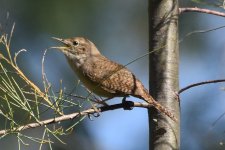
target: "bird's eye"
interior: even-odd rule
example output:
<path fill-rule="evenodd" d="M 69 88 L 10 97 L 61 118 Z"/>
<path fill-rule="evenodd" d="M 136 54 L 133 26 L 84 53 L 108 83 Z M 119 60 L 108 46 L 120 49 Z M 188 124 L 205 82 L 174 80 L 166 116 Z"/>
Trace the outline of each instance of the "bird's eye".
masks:
<path fill-rule="evenodd" d="M 75 46 L 79 45 L 79 42 L 77 41 L 73 41 L 73 45 Z"/>

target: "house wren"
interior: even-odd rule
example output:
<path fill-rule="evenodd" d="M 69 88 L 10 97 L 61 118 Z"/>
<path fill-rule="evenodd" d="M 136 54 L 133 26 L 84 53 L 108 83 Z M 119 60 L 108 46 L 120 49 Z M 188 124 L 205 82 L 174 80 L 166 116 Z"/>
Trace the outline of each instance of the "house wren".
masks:
<path fill-rule="evenodd" d="M 87 39 L 80 37 L 74 37 L 76 38 L 65 39 L 53 38 L 63 43 L 64 47 L 56 47 L 63 52 L 67 59 L 71 67 L 80 79 L 83 84 L 92 92 L 100 96 L 109 98 L 118 97 L 125 97 L 129 95 L 139 98 L 145 101 L 150 104 L 158 110 L 171 118 L 171 119 L 176 120 L 175 116 L 164 107 L 152 98 L 145 87 L 143 85 L 136 77 L 135 75 L 124 66 L 110 60 L 101 54 L 97 48 L 92 42 Z"/>

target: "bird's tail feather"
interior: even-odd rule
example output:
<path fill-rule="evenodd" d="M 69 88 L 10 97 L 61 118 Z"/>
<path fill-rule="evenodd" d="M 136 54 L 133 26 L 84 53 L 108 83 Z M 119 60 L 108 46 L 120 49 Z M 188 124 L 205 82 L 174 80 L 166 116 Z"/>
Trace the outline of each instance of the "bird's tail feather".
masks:
<path fill-rule="evenodd" d="M 148 94 L 147 90 L 144 95 L 141 96 L 143 100 L 150 104 L 160 112 L 164 114 L 169 117 L 176 122 L 178 121 L 176 117 L 175 117 L 173 113 L 172 113 L 166 108 L 156 101 L 154 99 L 150 94 Z"/>

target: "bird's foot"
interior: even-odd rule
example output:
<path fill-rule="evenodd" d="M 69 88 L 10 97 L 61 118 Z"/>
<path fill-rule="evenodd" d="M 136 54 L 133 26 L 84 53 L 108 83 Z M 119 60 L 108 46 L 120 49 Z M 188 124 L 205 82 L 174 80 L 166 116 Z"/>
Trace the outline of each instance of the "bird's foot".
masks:
<path fill-rule="evenodd" d="M 126 97 L 127 96 L 123 97 L 122 101 L 123 109 L 126 110 L 132 110 L 134 108 L 129 104 L 131 104 L 130 101 L 126 101 Z"/>

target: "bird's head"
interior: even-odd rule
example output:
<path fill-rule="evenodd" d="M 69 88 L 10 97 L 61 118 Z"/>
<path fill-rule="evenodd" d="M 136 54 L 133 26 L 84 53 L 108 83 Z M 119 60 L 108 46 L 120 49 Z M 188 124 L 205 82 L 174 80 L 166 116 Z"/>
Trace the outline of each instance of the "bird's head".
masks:
<path fill-rule="evenodd" d="M 56 48 L 63 52 L 68 59 L 70 59 L 80 61 L 84 61 L 89 58 L 96 55 L 100 55 L 100 53 L 94 44 L 90 41 L 89 40 L 82 37 L 77 37 L 66 39 L 62 39 L 53 37 L 53 39 L 54 39 L 63 43 L 63 46 L 57 47 L 53 47 Z"/>

